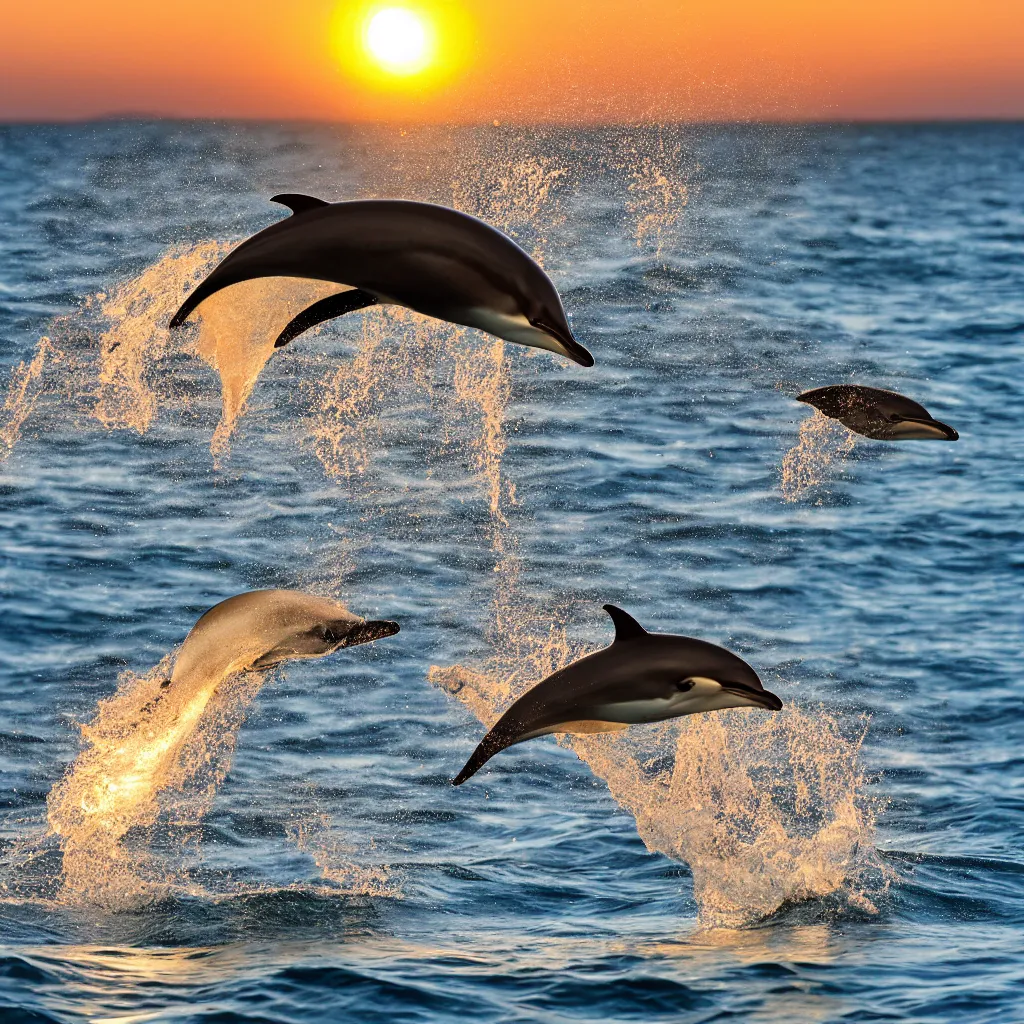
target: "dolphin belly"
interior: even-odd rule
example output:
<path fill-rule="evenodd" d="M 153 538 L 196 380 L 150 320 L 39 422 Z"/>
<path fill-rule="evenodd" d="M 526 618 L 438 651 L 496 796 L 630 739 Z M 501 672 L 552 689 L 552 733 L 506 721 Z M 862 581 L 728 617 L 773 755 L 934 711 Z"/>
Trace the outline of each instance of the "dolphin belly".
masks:
<path fill-rule="evenodd" d="M 884 436 L 886 439 L 899 440 L 927 439 L 946 440 L 956 439 L 956 432 L 949 427 L 936 421 L 905 420 L 894 424 L 888 428 Z"/>
<path fill-rule="evenodd" d="M 511 746 L 539 736 L 564 733 L 578 735 L 586 735 L 620 731 L 628 728 L 631 723 L 588 719 L 582 719 L 557 723 L 518 736 Z"/>

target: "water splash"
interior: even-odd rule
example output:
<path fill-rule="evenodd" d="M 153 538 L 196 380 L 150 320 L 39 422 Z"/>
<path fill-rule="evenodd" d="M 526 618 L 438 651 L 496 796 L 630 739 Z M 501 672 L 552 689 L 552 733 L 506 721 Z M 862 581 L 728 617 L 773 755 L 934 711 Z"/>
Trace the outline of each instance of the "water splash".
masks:
<path fill-rule="evenodd" d="M 176 402 L 182 397 L 168 389 L 165 357 L 177 351 L 197 355 L 220 375 L 222 415 L 210 443 L 215 459 L 227 456 L 231 437 L 259 375 L 273 353 L 276 336 L 295 314 L 314 302 L 343 290 L 337 284 L 288 278 L 270 278 L 241 282 L 206 299 L 194 316 L 198 326 L 171 332 L 166 326 L 183 299 L 204 279 L 231 248 L 230 244 L 211 241 L 169 252 L 136 278 L 123 284 L 101 303 L 102 314 L 110 324 L 100 338 L 99 395 L 93 414 L 107 428 L 129 428 L 144 434 L 173 393 Z"/>
<path fill-rule="evenodd" d="M 816 409 L 814 413 L 800 424 L 798 443 L 787 452 L 783 459 L 781 471 L 781 489 L 783 497 L 787 502 L 797 502 L 810 490 L 825 482 L 855 448 L 856 435 L 837 421 L 825 416 Z"/>
<path fill-rule="evenodd" d="M 96 904 L 112 910 L 129 909 L 165 896 L 171 890 L 207 894 L 183 866 L 189 849 L 198 845 L 202 824 L 230 767 L 240 729 L 255 697 L 272 674 L 268 672 L 229 672 L 218 678 L 203 678 L 199 686 L 168 686 L 173 655 L 169 655 L 146 674 L 122 673 L 115 695 L 99 702 L 92 720 L 81 726 L 83 749 L 62 780 L 53 787 L 47 800 L 49 832 L 57 838 L 63 855 L 60 898 L 63 902 Z M 298 822 L 293 837 L 300 849 L 308 853 L 337 891 L 373 895 L 394 894 L 385 868 L 365 868 L 346 858 L 346 848 L 331 836 L 328 818 L 319 814 L 314 827 Z M 158 856 L 153 847 L 160 827 L 170 830 L 170 851 Z"/>
<path fill-rule="evenodd" d="M 630 182 L 627 189 L 631 195 L 625 207 L 634 219 L 634 237 L 637 248 L 651 247 L 655 256 L 660 257 L 672 239 L 674 230 L 682 217 L 690 198 L 690 188 L 687 182 L 682 180 L 672 168 L 678 165 L 682 154 L 680 145 L 667 146 L 659 133 L 654 153 L 647 147 L 640 149 L 634 146 L 634 161 L 628 169 Z"/>
<path fill-rule="evenodd" d="M 101 293 L 95 297 L 101 315 L 93 417 L 107 429 L 131 429 L 139 433 L 147 432 L 170 395 L 162 363 L 169 354 L 179 350 L 188 333 L 170 333 L 166 325 L 184 298 L 213 268 L 225 254 L 228 246 L 215 242 L 206 242 L 190 247 L 178 247 L 171 250 L 137 276 L 116 286 L 109 295 Z M 87 301 L 81 319 L 86 327 L 93 327 L 92 318 L 86 314 L 95 304 Z"/>
<path fill-rule="evenodd" d="M 43 336 L 38 343 L 33 358 L 28 362 L 22 361 L 12 370 L 3 409 L 5 420 L 0 427 L 0 463 L 4 462 L 11 454 L 20 437 L 24 424 L 34 411 L 39 400 L 46 391 L 45 371 L 59 367 L 66 359 L 65 353 L 53 343 L 50 337 Z"/>
<path fill-rule="evenodd" d="M 239 283 L 207 299 L 193 317 L 195 322 L 182 330 L 170 331 L 166 325 L 183 300 L 231 249 L 230 243 L 211 241 L 171 249 L 137 276 L 86 299 L 77 313 L 57 318 L 48 337 L 41 338 L 31 364 L 22 363 L 12 372 L 4 407 L 7 419 L 0 429 L 0 459 L 10 454 L 42 395 L 60 390 L 71 415 L 88 414 L 106 430 L 127 429 L 145 435 L 166 408 L 181 412 L 193 403 L 194 384 L 172 370 L 178 357 L 197 357 L 218 373 L 221 390 L 221 415 L 211 440 L 211 451 L 218 462 L 230 453 L 230 438 L 245 412 L 246 403 L 273 349 L 277 334 L 297 312 L 320 299 L 343 290 L 337 284 L 286 278 L 271 278 Z"/>
<path fill-rule="evenodd" d="M 759 921 L 788 903 L 836 895 L 856 910 L 874 913 L 871 893 L 886 884 L 885 872 L 873 846 L 874 816 L 864 794 L 866 780 L 857 762 L 864 731 L 850 738 L 832 715 L 791 706 L 769 717 L 734 709 L 601 735 L 559 735 L 559 742 L 575 752 L 608 786 L 613 798 L 635 817 L 638 831 L 647 848 L 689 864 L 702 927 L 739 927 Z M 587 652 L 569 640 L 563 624 L 544 622 L 532 611 L 524 621 L 505 608 L 500 625 L 512 642 L 480 668 L 431 667 L 429 680 L 461 701 L 489 728 L 507 705 L 541 678 Z"/>
<path fill-rule="evenodd" d="M 161 817 L 172 818 L 178 826 L 196 826 L 209 810 L 217 788 L 229 768 L 237 735 L 249 705 L 265 681 L 266 673 L 237 673 L 209 683 L 199 689 L 166 687 L 173 656 L 168 656 L 147 674 L 122 673 L 115 694 L 99 703 L 92 721 L 80 727 L 84 749 L 48 797 L 48 822 L 51 833 L 58 836 L 63 855 L 62 881 L 64 899 L 97 903 L 112 909 L 128 908 L 164 895 L 174 876 L 155 858 L 146 839 Z"/>

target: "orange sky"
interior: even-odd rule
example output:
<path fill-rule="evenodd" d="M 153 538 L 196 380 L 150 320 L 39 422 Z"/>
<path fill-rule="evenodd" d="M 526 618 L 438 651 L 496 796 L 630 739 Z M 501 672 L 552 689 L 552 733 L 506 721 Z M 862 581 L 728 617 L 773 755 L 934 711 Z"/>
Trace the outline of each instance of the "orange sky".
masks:
<path fill-rule="evenodd" d="M 646 0 L 420 0 L 426 9 L 458 6 L 473 34 L 467 67 L 443 86 L 411 93 L 382 90 L 347 75 L 329 39 L 338 0 L 130 0 L 5 0 L 0 38 L 0 120 L 63 119 L 132 112 L 174 116 L 485 121 L 586 120 L 611 121 L 756 118 L 829 120 L 869 118 L 1024 117 L 1024 0 Z"/>

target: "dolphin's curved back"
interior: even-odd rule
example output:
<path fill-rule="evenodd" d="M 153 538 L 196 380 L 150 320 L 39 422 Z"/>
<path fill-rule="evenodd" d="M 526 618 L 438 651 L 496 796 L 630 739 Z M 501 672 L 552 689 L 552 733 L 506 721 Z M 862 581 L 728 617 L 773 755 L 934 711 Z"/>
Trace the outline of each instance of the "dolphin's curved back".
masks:
<path fill-rule="evenodd" d="M 292 216 L 266 228 L 237 246 L 183 303 L 170 322 L 170 327 L 180 326 L 204 299 L 231 285 L 259 277 L 288 276 L 330 281 L 370 291 L 435 316 L 422 306 L 448 305 L 450 299 L 438 294 L 436 277 L 443 276 L 443 291 L 450 291 L 453 281 L 448 264 L 456 263 L 463 277 L 468 266 L 471 277 L 460 290 L 471 303 L 487 292 L 502 296 L 510 290 L 523 303 L 532 299 L 559 314 L 562 322 L 551 326 L 570 330 L 556 290 L 539 265 L 508 236 L 475 217 L 446 207 L 407 200 L 365 200 L 302 207 Z M 408 279 L 411 302 L 394 293 L 396 279 Z"/>
<path fill-rule="evenodd" d="M 825 386 L 807 391 L 798 396 L 797 400 L 813 406 L 829 417 L 839 418 L 862 410 L 866 412 L 877 410 L 881 416 L 897 415 L 903 418 L 928 420 L 932 418 L 923 406 L 902 394 L 869 386 L 844 384 Z"/>
<path fill-rule="evenodd" d="M 826 386 L 807 391 L 797 396 L 797 400 L 816 408 L 825 415 L 835 419 L 857 433 L 877 440 L 926 439 L 957 440 L 959 436 L 953 428 L 935 419 L 922 405 L 902 394 L 883 389 L 860 385 L 843 384 Z"/>

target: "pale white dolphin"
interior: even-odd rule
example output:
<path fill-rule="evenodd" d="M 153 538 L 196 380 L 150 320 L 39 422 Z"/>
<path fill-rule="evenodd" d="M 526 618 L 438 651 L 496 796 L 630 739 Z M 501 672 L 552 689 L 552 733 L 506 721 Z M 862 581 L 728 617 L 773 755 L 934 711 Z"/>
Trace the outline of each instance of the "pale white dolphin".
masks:
<path fill-rule="evenodd" d="M 286 660 L 324 656 L 342 648 L 372 641 L 399 632 L 398 624 L 391 621 L 368 621 L 352 614 L 340 602 L 294 590 L 271 589 L 247 592 L 227 599 L 207 611 L 193 626 L 178 653 L 169 686 L 200 686 L 207 680 L 220 680 L 235 672 L 268 668 Z"/>

